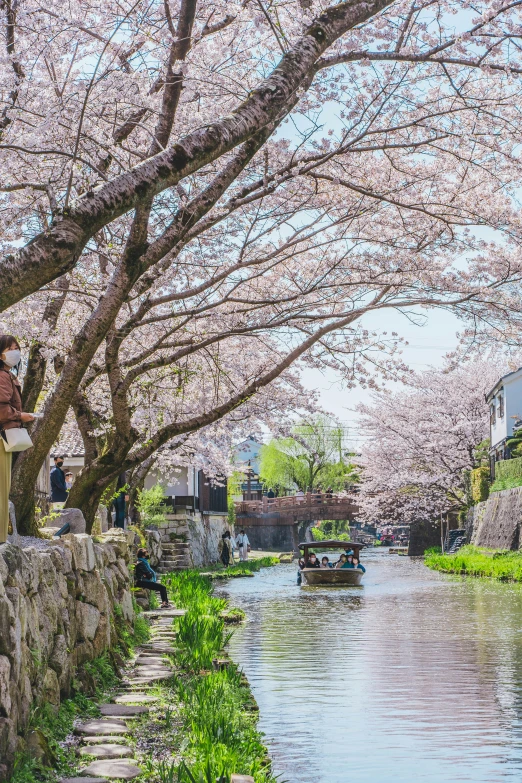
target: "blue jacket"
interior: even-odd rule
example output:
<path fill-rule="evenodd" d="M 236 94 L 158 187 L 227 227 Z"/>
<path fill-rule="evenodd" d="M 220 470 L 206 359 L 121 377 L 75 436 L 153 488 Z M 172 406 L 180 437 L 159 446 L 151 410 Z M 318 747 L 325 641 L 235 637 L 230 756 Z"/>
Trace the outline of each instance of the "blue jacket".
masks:
<path fill-rule="evenodd" d="M 135 581 L 137 582 L 143 580 L 156 582 L 156 573 L 151 567 L 147 559 L 142 558 L 138 558 L 135 568 Z"/>
<path fill-rule="evenodd" d="M 51 502 L 65 502 L 67 499 L 67 489 L 64 471 L 60 467 L 56 466 L 52 469 L 50 476 L 51 490 Z"/>

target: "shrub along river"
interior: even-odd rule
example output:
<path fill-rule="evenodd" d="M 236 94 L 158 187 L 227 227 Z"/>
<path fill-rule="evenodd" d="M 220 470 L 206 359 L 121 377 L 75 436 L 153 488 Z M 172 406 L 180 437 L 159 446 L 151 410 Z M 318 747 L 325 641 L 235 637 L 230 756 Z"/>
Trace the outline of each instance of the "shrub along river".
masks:
<path fill-rule="evenodd" d="M 522 585 L 447 576 L 428 570 L 421 561 L 387 554 L 387 550 L 370 550 L 363 559 L 367 572 L 360 588 L 298 588 L 295 564 L 264 569 L 253 578 L 231 580 L 223 589 L 233 605 L 244 609 L 249 621 L 236 631 L 229 648 L 232 656 L 244 669 L 260 708 L 260 729 L 265 733 L 275 773 L 289 783 L 397 783 L 459 781 L 520 781 L 522 774 Z"/>

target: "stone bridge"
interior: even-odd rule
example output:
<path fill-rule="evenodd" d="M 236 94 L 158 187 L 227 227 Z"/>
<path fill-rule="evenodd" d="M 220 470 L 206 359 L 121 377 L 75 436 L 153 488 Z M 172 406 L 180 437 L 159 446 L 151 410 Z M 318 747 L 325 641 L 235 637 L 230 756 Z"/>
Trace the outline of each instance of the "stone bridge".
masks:
<path fill-rule="evenodd" d="M 302 523 L 309 523 L 321 520 L 343 520 L 352 521 L 357 513 L 357 506 L 345 495 L 332 495 L 308 493 L 303 496 L 288 496 L 251 501 L 240 501 L 235 504 L 236 528 L 244 528 L 254 549 L 279 549 L 283 551 L 295 550 L 300 538 L 304 533 L 299 529 Z"/>

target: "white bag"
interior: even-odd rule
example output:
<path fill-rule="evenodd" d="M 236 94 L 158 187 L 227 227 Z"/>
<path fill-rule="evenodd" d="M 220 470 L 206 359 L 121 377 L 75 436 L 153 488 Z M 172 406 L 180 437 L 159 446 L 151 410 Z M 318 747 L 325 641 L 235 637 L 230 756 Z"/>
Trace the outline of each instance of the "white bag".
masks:
<path fill-rule="evenodd" d="M 2 439 L 4 448 L 6 452 L 22 452 L 33 446 L 33 444 L 29 434 L 25 428 L 12 428 L 3 431 Z"/>

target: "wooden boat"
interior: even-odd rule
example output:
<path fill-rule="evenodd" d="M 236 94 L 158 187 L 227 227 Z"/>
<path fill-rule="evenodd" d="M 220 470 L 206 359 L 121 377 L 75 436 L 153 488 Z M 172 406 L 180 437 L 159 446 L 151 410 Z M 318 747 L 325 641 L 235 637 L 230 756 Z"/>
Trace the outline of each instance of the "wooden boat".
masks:
<path fill-rule="evenodd" d="M 312 568 L 305 568 L 300 571 L 304 583 L 311 586 L 321 585 L 348 586 L 360 585 L 364 573 L 360 569 Z M 330 550 L 341 549 L 346 552 L 352 550 L 355 556 L 359 558 L 360 550 L 365 546 L 362 544 L 343 541 L 331 540 L 316 542 L 305 542 L 299 544 L 299 549 L 303 551 L 304 560 L 307 561 L 310 549 L 314 551 L 320 559 L 321 555 L 318 554 L 318 550 Z"/>

